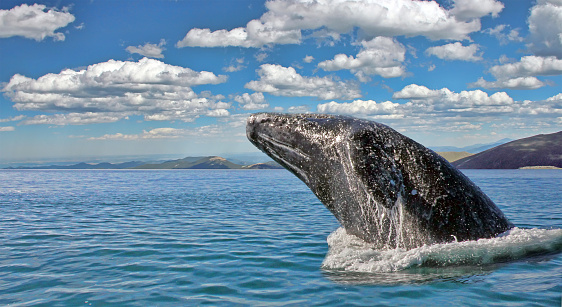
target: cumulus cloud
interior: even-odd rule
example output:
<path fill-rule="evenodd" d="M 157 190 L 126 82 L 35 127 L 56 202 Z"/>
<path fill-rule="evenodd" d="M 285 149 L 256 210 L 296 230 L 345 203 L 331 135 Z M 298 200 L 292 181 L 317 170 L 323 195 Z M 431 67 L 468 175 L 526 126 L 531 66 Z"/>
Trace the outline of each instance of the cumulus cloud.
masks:
<path fill-rule="evenodd" d="M 538 2 L 535 6 L 531 8 L 531 11 L 527 21 L 529 25 L 529 34 L 528 39 L 530 42 L 528 45 L 529 49 L 534 52 L 534 54 L 542 56 L 555 56 L 560 59 L 562 58 L 562 1 L 547 1 L 543 0 Z"/>
<path fill-rule="evenodd" d="M 481 77 L 475 82 L 468 84 L 468 87 L 475 88 L 479 87 L 489 89 L 511 89 L 528 90 L 537 89 L 542 87 L 546 85 L 546 84 L 535 77 L 520 77 L 502 80 L 492 81 L 486 81 Z"/>
<path fill-rule="evenodd" d="M 104 113 L 86 112 L 84 113 L 71 113 L 65 114 L 41 115 L 37 115 L 31 118 L 29 118 L 23 121 L 22 124 L 29 125 L 41 124 L 50 125 L 80 125 L 115 122 L 121 119 L 126 118 L 126 116 L 114 113 Z"/>
<path fill-rule="evenodd" d="M 220 101 L 224 96 L 214 96 L 208 93 L 196 94 L 190 87 L 206 84 L 218 84 L 226 81 L 226 76 L 218 75 L 204 71 L 198 72 L 184 67 L 169 65 L 154 59 L 143 58 L 137 62 L 112 60 L 92 65 L 78 71 L 68 69 L 56 74 L 50 74 L 34 79 L 17 74 L 12 77 L 2 90 L 9 99 L 15 102 L 14 107 L 19 110 L 40 111 L 59 113 L 51 116 L 45 115 L 29 119 L 25 123 L 71 124 L 115 121 L 130 115 L 144 115 L 146 120 L 176 120 L 191 121 L 201 115 L 218 116 L 226 116 L 230 104 Z"/>
<path fill-rule="evenodd" d="M 361 42 L 361 51 L 355 56 L 348 56 L 344 54 L 338 54 L 331 60 L 323 61 L 317 66 L 327 71 L 335 71 L 345 69 L 349 70 L 356 75 L 359 80 L 363 82 L 369 81 L 371 75 L 379 75 L 385 78 L 401 77 L 405 75 L 405 68 L 402 64 L 405 59 L 405 47 L 394 39 L 386 37 L 377 37 L 371 40 Z"/>
<path fill-rule="evenodd" d="M 497 92 L 490 96 L 486 93 L 480 90 L 468 91 L 463 91 L 459 93 L 456 93 L 446 88 L 443 88 L 439 90 L 432 90 L 426 87 L 415 84 L 411 84 L 399 91 L 394 93 L 392 97 L 395 99 L 408 99 L 412 102 L 419 103 L 426 103 L 431 102 L 434 106 L 436 103 L 445 104 L 449 107 L 460 109 L 465 107 L 482 106 L 507 106 L 513 104 L 513 99 L 504 92 Z"/>
<path fill-rule="evenodd" d="M 125 49 L 130 53 L 132 54 L 136 53 L 146 57 L 155 58 L 164 58 L 164 55 L 161 53 L 166 49 L 163 47 L 166 43 L 166 41 L 162 39 L 159 44 L 155 44 L 147 43 L 144 45 L 140 45 L 136 47 L 134 46 L 129 46 Z"/>
<path fill-rule="evenodd" d="M 412 84 L 393 94 L 393 99 L 403 99 L 409 101 L 401 104 L 389 101 L 379 102 L 368 100 L 356 100 L 350 103 L 339 103 L 334 101 L 327 103 L 318 105 L 318 111 L 322 112 L 353 115 L 368 115 L 375 118 L 397 119 L 404 118 L 415 118 L 429 116 L 458 117 L 471 117 L 476 115 L 506 113 L 514 112 L 516 109 L 514 100 L 504 92 L 498 92 L 491 95 L 479 90 L 471 91 L 464 91 L 457 93 L 445 88 L 438 90 L 433 90 L 423 86 Z"/>
<path fill-rule="evenodd" d="M 370 100 L 355 100 L 351 102 L 334 102 L 322 103 L 317 106 L 317 111 L 323 113 L 342 114 L 382 121 L 401 131 L 409 133 L 420 131 L 463 132 L 480 129 L 492 121 L 497 124 L 517 122 L 526 127 L 540 123 L 546 127 L 553 127 L 557 125 L 558 118 L 562 117 L 562 93 L 541 101 L 514 101 L 506 92 L 497 92 L 490 95 L 480 90 L 455 92 L 446 88 L 438 89 L 432 89 L 416 84 L 410 84 L 394 94 L 393 99 L 405 100 L 404 104 L 390 101 L 378 102 Z"/>
<path fill-rule="evenodd" d="M 468 46 L 463 46 L 460 42 L 452 43 L 440 46 L 429 47 L 425 53 L 428 55 L 433 55 L 441 59 L 448 60 L 474 61 L 473 62 L 482 60 L 481 54 L 476 54 L 480 46 L 476 44 L 472 44 Z"/>
<path fill-rule="evenodd" d="M 562 74 L 562 60 L 558 59 L 554 56 L 545 57 L 537 56 L 525 56 L 518 62 L 499 65 L 494 66 L 490 69 L 490 73 L 495 77 L 497 81 L 490 82 L 481 78 L 476 82 L 469 84 L 472 87 L 495 88 L 526 89 L 536 89 L 546 85 L 534 76 L 553 76 Z"/>
<path fill-rule="evenodd" d="M 52 37 L 56 41 L 65 41 L 65 36 L 63 33 L 55 31 L 66 26 L 74 21 L 76 18 L 65 9 L 61 11 L 54 9 L 47 9 L 46 5 L 37 4 L 31 5 L 23 4 L 8 10 L 0 10 L 0 38 L 5 38 L 15 36 L 21 36 L 38 41 L 42 41 L 47 37 Z"/>
<path fill-rule="evenodd" d="M 277 29 L 274 24 L 267 22 L 263 23 L 257 19 L 249 22 L 245 28 L 236 28 L 230 31 L 224 30 L 219 30 L 212 32 L 208 29 L 201 29 L 195 28 L 190 30 L 183 39 L 176 44 L 177 48 L 188 47 L 225 47 L 229 46 L 244 47 L 261 47 L 270 44 L 298 44 L 301 40 L 301 32 L 298 30 L 288 30 L 288 31 Z"/>
<path fill-rule="evenodd" d="M 434 1 L 401 0 L 385 1 L 363 0 L 365 1 L 338 0 L 308 1 L 304 0 L 274 0 L 266 2 L 267 12 L 258 19 L 250 21 L 246 26 L 229 30 L 191 29 L 182 40 L 177 43 L 176 47 L 223 47 L 232 46 L 257 48 L 272 44 L 297 44 L 302 42 L 302 30 L 315 30 L 324 36 L 328 33 L 337 40 L 339 34 L 348 33 L 356 28 L 360 29 L 363 34 L 371 38 L 379 36 L 424 36 L 432 40 L 448 39 L 453 40 L 469 39 L 468 34 L 480 30 L 481 26 L 479 18 L 488 15 L 496 16 L 503 8 L 503 3 L 493 0 L 480 0 L 476 1 L 460 0 L 455 1 L 455 5 L 449 12 Z"/>
<path fill-rule="evenodd" d="M 404 116 L 404 114 L 400 114 L 400 106 L 398 103 L 394 103 L 390 101 L 386 101 L 379 103 L 372 100 L 356 100 L 349 103 L 340 103 L 333 101 L 323 104 L 319 104 L 317 107 L 318 112 L 323 113 L 341 114 L 350 115 L 377 115 L 377 117 L 384 117 L 388 118 L 391 117 L 400 118 Z"/>
<path fill-rule="evenodd" d="M 0 127 L 0 132 L 6 132 L 15 131 L 15 127 L 11 126 L 2 126 L 4 127 Z"/>
<path fill-rule="evenodd" d="M 358 85 L 352 82 L 347 82 L 337 81 L 329 77 L 305 77 L 297 73 L 295 69 L 291 67 L 284 67 L 279 65 L 267 64 L 262 64 L 258 72 L 260 79 L 255 81 L 251 81 L 244 86 L 254 91 L 268 93 L 278 96 L 299 97 L 309 96 L 310 97 L 317 97 L 322 100 L 335 99 L 353 99 L 361 96 Z"/>
<path fill-rule="evenodd" d="M 200 137 L 207 136 L 216 135 L 220 133 L 219 127 L 214 125 L 212 126 L 204 126 L 194 129 L 161 128 L 156 128 L 148 131 L 144 130 L 141 134 L 124 134 L 120 133 L 112 134 L 106 134 L 102 136 L 98 137 L 92 137 L 88 140 L 132 140 L 155 139 L 171 139 L 182 138 L 190 136 L 196 136 Z"/>
<path fill-rule="evenodd" d="M 255 110 L 267 108 L 270 105 L 266 103 L 263 93 L 259 92 L 251 94 L 245 93 L 243 95 L 239 95 L 235 96 L 234 100 L 239 103 L 242 109 L 247 110 Z"/>
<path fill-rule="evenodd" d="M 546 101 L 556 101 L 562 103 L 562 93 L 560 93 L 556 95 L 551 97 L 547 98 Z"/>
<path fill-rule="evenodd" d="M 16 116 L 8 118 L 0 119 L 0 123 L 3 122 L 19 121 L 25 118 L 25 116 L 23 115 L 20 115 Z"/>
<path fill-rule="evenodd" d="M 393 99 L 406 99 L 410 101 L 404 106 L 409 112 L 424 114 L 435 112 L 444 116 L 472 116 L 484 114 L 497 114 L 515 112 L 514 101 L 506 92 L 497 92 L 491 95 L 491 96 L 481 90 L 467 91 L 456 93 L 446 88 L 438 90 L 432 90 L 420 85 L 412 84 L 393 94 Z"/>
<path fill-rule="evenodd" d="M 499 13 L 503 10 L 504 6 L 501 2 L 493 0 L 454 0 L 454 6 L 450 13 L 455 16 L 457 20 L 464 21 L 483 17 L 488 15 L 492 15 L 493 17 L 497 17 Z"/>
<path fill-rule="evenodd" d="M 502 79 L 527 76 L 553 76 L 562 74 L 562 59 L 558 59 L 553 56 L 546 57 L 536 56 L 524 56 L 519 62 L 493 66 L 489 71 L 498 79 Z"/>
<path fill-rule="evenodd" d="M 513 29 L 509 30 L 507 25 L 503 24 L 500 24 L 493 28 L 489 28 L 483 31 L 483 32 L 496 37 L 499 41 L 501 45 L 506 45 L 509 41 L 522 42 L 523 38 L 519 35 L 519 31 L 517 29 Z"/>
<path fill-rule="evenodd" d="M 303 62 L 308 63 L 310 63 L 314 61 L 314 57 L 312 56 L 307 55 L 307 57 L 306 55 L 304 59 L 303 57 Z"/>

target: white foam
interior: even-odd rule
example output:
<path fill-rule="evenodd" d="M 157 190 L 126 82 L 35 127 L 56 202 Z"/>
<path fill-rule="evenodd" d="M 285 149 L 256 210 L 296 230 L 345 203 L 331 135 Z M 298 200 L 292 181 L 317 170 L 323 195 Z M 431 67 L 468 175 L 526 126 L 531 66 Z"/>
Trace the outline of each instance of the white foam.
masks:
<path fill-rule="evenodd" d="M 410 250 L 401 249 L 381 250 L 374 249 L 374 245 L 367 243 L 352 235 L 348 235 L 342 227 L 330 234 L 327 240 L 330 248 L 322 266 L 324 269 L 354 272 L 394 272 L 413 267 L 430 266 L 446 266 L 488 264 L 519 259 L 533 255 L 557 252 L 562 252 L 562 229 L 526 229 L 514 228 L 494 238 L 441 244 L 426 245 Z"/>

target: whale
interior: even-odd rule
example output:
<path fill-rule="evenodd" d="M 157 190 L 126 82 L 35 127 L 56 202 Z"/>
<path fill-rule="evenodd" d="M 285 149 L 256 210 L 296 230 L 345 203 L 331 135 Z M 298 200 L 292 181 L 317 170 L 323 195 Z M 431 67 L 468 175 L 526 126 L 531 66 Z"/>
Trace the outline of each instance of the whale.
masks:
<path fill-rule="evenodd" d="M 499 208 L 477 185 L 438 154 L 384 124 L 342 115 L 308 114 L 255 113 L 247 118 L 246 133 L 250 142 L 304 182 L 339 222 L 345 231 L 380 249 L 411 249 L 425 245 L 492 238 L 514 227 Z"/>

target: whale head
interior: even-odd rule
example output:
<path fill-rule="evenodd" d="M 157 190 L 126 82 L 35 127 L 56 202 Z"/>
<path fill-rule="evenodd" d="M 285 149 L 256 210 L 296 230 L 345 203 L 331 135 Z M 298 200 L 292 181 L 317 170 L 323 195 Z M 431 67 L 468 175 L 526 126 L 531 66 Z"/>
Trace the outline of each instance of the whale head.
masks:
<path fill-rule="evenodd" d="M 393 248 L 397 247 L 410 248 L 426 244 L 491 237 L 512 227 L 503 214 L 481 190 L 439 155 L 385 125 L 352 117 L 316 114 L 293 114 L 259 113 L 250 116 L 247 121 L 247 137 L 256 146 L 303 181 L 335 216 L 347 232 L 382 247 Z"/>

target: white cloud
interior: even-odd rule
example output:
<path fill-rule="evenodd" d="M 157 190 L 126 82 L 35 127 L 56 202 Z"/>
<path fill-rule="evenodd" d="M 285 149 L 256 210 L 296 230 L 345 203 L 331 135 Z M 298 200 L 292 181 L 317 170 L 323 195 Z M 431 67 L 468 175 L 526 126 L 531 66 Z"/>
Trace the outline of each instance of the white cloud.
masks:
<path fill-rule="evenodd" d="M 194 129 L 161 128 L 156 128 L 148 131 L 144 130 L 141 134 L 124 134 L 120 133 L 112 134 L 106 134 L 102 136 L 98 137 L 92 137 L 88 140 L 132 140 L 155 139 L 171 139 L 182 138 L 190 136 L 207 137 L 213 135 L 217 135 L 221 133 L 221 131 L 218 126 L 213 125 L 211 126 L 204 126 Z"/>
<path fill-rule="evenodd" d="M 533 56 L 526 56 L 521 58 L 520 62 L 494 66 L 489 71 L 498 79 L 502 79 L 526 76 L 553 76 L 562 74 L 562 60 L 552 56 L 547 57 Z"/>
<path fill-rule="evenodd" d="M 11 118 L 0 119 L 0 123 L 4 122 L 19 121 L 25 118 L 25 116 L 23 115 L 17 115 L 19 116 L 9 117 Z"/>
<path fill-rule="evenodd" d="M 231 114 L 230 113 L 227 109 L 223 108 L 216 108 L 218 109 L 207 110 L 206 114 L 204 115 L 211 117 L 227 117 Z"/>
<path fill-rule="evenodd" d="M 239 103 L 242 109 L 247 110 L 257 110 L 266 108 L 270 105 L 266 103 L 263 93 L 259 92 L 251 94 L 245 93 L 243 95 L 239 95 L 235 96 L 234 100 Z"/>
<path fill-rule="evenodd" d="M 504 6 L 501 2 L 493 0 L 454 0 L 454 6 L 450 13 L 455 16 L 457 20 L 464 21 L 483 17 L 490 14 L 494 17 L 497 17 L 499 13 L 503 10 Z"/>
<path fill-rule="evenodd" d="M 495 113 L 512 112 L 514 101 L 506 92 L 496 92 L 490 96 L 485 92 L 478 90 L 456 93 L 446 88 L 438 90 L 432 90 L 420 85 L 412 84 L 407 86 L 403 89 L 393 94 L 393 99 L 408 99 L 412 107 L 433 111 L 449 113 Z"/>
<path fill-rule="evenodd" d="M 58 123 L 71 124 L 114 121 L 129 115 L 144 115 L 146 120 L 175 120 L 192 121 L 200 115 L 225 116 L 230 104 L 219 101 L 225 97 L 203 93 L 198 96 L 190 87 L 205 84 L 218 84 L 226 81 L 226 76 L 218 75 L 206 71 L 198 72 L 187 68 L 169 65 L 154 59 L 143 58 L 137 62 L 111 60 L 106 62 L 91 65 L 85 69 L 78 71 L 68 69 L 56 74 L 47 74 L 35 80 L 18 74 L 14 75 L 2 90 L 8 98 L 15 102 L 14 107 L 19 110 L 43 111 L 69 114 L 58 114 L 30 119 L 24 123 Z M 93 114 L 98 114 L 99 119 L 92 119 Z"/>
<path fill-rule="evenodd" d="M 246 26 L 229 30 L 191 29 L 182 40 L 177 43 L 176 47 L 223 47 L 232 46 L 257 48 L 272 44 L 299 44 L 302 40 L 302 30 L 319 30 L 325 37 L 327 32 L 334 39 L 339 39 L 339 34 L 348 33 L 358 27 L 363 34 L 371 38 L 379 36 L 424 36 L 432 40 L 448 39 L 453 40 L 469 39 L 468 34 L 480 30 L 481 26 L 479 18 L 490 14 L 496 16 L 503 8 L 502 3 L 492 0 L 481 0 L 475 1 L 457 0 L 453 9 L 448 11 L 433 1 L 399 0 L 366 0 L 362 1 L 346 0 L 327 0 L 319 1 L 297 0 L 272 0 L 265 3 L 268 11 L 258 19 L 250 21 Z"/>
<path fill-rule="evenodd" d="M 369 41 L 361 41 L 362 50 L 355 57 L 342 54 L 338 54 L 331 60 L 323 61 L 317 66 L 327 71 L 334 71 L 347 69 L 354 73 L 359 80 L 363 82 L 369 81 L 371 75 L 379 75 L 385 78 L 401 77 L 405 75 L 405 68 L 402 64 L 405 59 L 405 47 L 394 39 L 386 37 L 377 37 Z"/>
<path fill-rule="evenodd" d="M 375 101 L 371 100 L 356 100 L 350 103 L 338 103 L 334 101 L 329 102 L 324 104 L 319 104 L 317 107 L 318 112 L 323 113 L 331 113 L 351 115 L 356 115 L 360 114 L 367 115 L 391 115 L 399 113 L 399 104 L 390 101 L 386 101 L 379 103 Z M 397 115 L 400 117 L 402 115 Z"/>
<path fill-rule="evenodd" d="M 258 71 L 260 79 L 256 81 L 251 81 L 244 86 L 247 88 L 259 92 L 263 92 L 278 96 L 299 97 L 309 96 L 310 97 L 317 97 L 324 100 L 333 99 L 353 99 L 361 96 L 357 83 L 336 81 L 329 77 L 304 77 L 297 73 L 294 68 L 270 64 L 263 64 Z"/>
<path fill-rule="evenodd" d="M 235 72 L 243 70 L 243 69 L 247 67 L 244 65 L 245 61 L 245 59 L 243 58 L 237 58 L 228 66 L 223 68 L 223 71 L 228 72 Z"/>
<path fill-rule="evenodd" d="M 546 101 L 555 101 L 562 102 L 562 93 L 560 93 L 556 95 L 548 98 L 547 99 Z"/>
<path fill-rule="evenodd" d="M 109 113 L 104 113 L 87 112 L 83 113 L 56 114 L 52 115 L 38 115 L 25 120 L 21 123 L 28 125 L 42 124 L 51 125 L 80 125 L 115 122 L 127 117 L 126 116 L 117 114 Z"/>
<path fill-rule="evenodd" d="M 562 115 L 562 93 L 541 101 L 515 101 L 504 92 L 497 92 L 490 95 L 480 90 L 455 92 L 445 88 L 435 90 L 416 84 L 411 84 L 394 94 L 393 98 L 407 100 L 403 104 L 389 101 L 377 102 L 370 100 L 357 100 L 347 103 L 333 101 L 317 105 L 317 111 L 322 113 L 343 114 L 366 118 L 383 122 L 402 132 L 409 133 L 437 131 L 442 132 L 458 132 L 478 130 L 493 123 L 500 125 L 507 123 L 520 123 L 522 127 L 534 127 L 538 125 L 552 129 L 560 125 L 559 119 Z"/>
<path fill-rule="evenodd" d="M 531 8 L 530 16 L 528 18 L 527 22 L 529 25 L 529 35 L 528 40 L 531 42 L 527 45 L 536 55 L 547 56 L 555 56 L 558 58 L 562 58 L 562 1 L 538 1 L 537 5 Z"/>
<path fill-rule="evenodd" d="M 166 49 L 162 47 L 166 44 L 166 42 L 163 38 L 159 44 L 155 44 L 147 43 L 144 45 L 140 45 L 136 47 L 134 46 L 129 46 L 125 49 L 130 53 L 132 54 L 136 53 L 146 57 L 155 58 L 164 58 L 164 55 L 161 53 Z"/>
<path fill-rule="evenodd" d="M 261 47 L 270 44 L 296 44 L 300 42 L 301 38 L 301 34 L 299 30 L 292 30 L 286 31 L 276 29 L 274 24 L 266 23 L 256 20 L 252 20 L 247 24 L 246 28 L 236 28 L 230 31 L 224 30 L 219 30 L 212 32 L 208 29 L 201 29 L 195 28 L 190 30 L 183 39 L 176 44 L 177 48 L 188 47 L 225 47 L 229 46 L 244 47 Z"/>
<path fill-rule="evenodd" d="M 501 45 L 505 45 L 506 44 L 510 41 L 518 42 L 522 42 L 524 40 L 519 34 L 519 30 L 517 29 L 513 29 L 509 30 L 508 25 L 502 24 L 500 24 L 493 28 L 489 28 L 483 31 L 482 32 L 496 37 L 499 41 Z"/>
<path fill-rule="evenodd" d="M 460 42 L 452 43 L 440 46 L 429 47 L 425 53 L 428 55 L 433 55 L 441 59 L 448 60 L 474 61 L 478 61 L 482 60 L 481 54 L 476 54 L 478 51 L 480 45 L 474 44 L 467 46 L 463 46 Z"/>
<path fill-rule="evenodd" d="M 528 90 L 537 89 L 542 87 L 546 85 L 546 84 L 535 77 L 518 77 L 516 78 L 493 81 L 487 81 L 480 77 L 476 82 L 467 85 L 472 88 L 480 87 L 488 89 L 509 89 Z"/>
<path fill-rule="evenodd" d="M 260 62 L 260 63 L 265 61 L 269 55 L 267 54 L 269 53 L 263 52 L 259 52 L 254 55 L 254 56 L 257 61 Z"/>
<path fill-rule="evenodd" d="M 65 10 L 61 11 L 54 9 L 47 9 L 45 5 L 37 4 L 31 5 L 23 4 L 8 10 L 0 10 L 0 38 L 5 38 L 15 36 L 21 36 L 39 41 L 51 36 L 56 41 L 65 41 L 65 36 L 63 33 L 55 31 L 66 26 L 74 21 L 75 17 Z"/>
<path fill-rule="evenodd" d="M 393 99 L 413 99 L 432 98 L 437 97 L 440 95 L 438 91 L 432 90 L 424 86 L 420 86 L 416 84 L 410 84 L 399 91 L 393 94 Z"/>
<path fill-rule="evenodd" d="M 0 132 L 6 132 L 15 131 L 15 127 L 11 126 L 2 126 L 4 127 L 0 127 Z"/>
<path fill-rule="evenodd" d="M 288 108 L 287 112 L 290 113 L 308 113 L 310 112 L 308 107 L 303 105 L 301 106 L 292 106 Z"/>
<path fill-rule="evenodd" d="M 525 56 L 518 62 L 499 65 L 494 66 L 490 69 L 490 73 L 495 77 L 497 81 L 490 82 L 481 78 L 476 82 L 469 84 L 472 87 L 495 88 L 524 89 L 536 89 L 546 85 L 534 76 L 553 76 L 562 74 L 562 61 L 553 56 L 546 57 L 534 56 Z"/>
<path fill-rule="evenodd" d="M 312 56 L 307 55 L 303 60 L 303 62 L 308 63 L 310 63 L 314 61 L 314 57 Z"/>
<path fill-rule="evenodd" d="M 456 93 L 446 88 L 438 90 L 433 90 L 421 85 L 411 84 L 393 95 L 393 99 L 407 99 L 409 102 L 401 104 L 389 101 L 377 102 L 370 100 L 356 100 L 350 103 L 339 103 L 334 101 L 323 104 L 319 104 L 317 108 L 319 112 L 353 115 L 369 116 L 373 118 L 395 119 L 408 118 L 422 118 L 436 116 L 446 118 L 450 117 L 453 118 L 479 116 L 502 113 L 508 113 L 516 111 L 515 102 L 504 92 L 495 93 L 490 96 L 486 93 L 479 90 Z"/>

